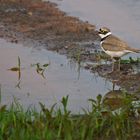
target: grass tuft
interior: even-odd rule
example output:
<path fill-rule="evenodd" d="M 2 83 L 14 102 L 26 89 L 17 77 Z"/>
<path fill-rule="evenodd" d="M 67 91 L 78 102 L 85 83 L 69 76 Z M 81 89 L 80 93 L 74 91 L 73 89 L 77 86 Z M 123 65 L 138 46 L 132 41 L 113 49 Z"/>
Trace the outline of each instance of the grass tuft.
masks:
<path fill-rule="evenodd" d="M 136 128 L 136 118 L 135 114 L 135 110 L 132 104 L 132 98 L 128 97 L 129 96 L 124 96 L 124 104 L 119 111 L 114 110 L 112 111 L 108 109 L 108 107 L 103 104 L 103 100 L 101 95 L 98 95 L 96 99 L 88 99 L 91 105 L 91 109 L 83 109 L 85 114 L 81 115 L 81 114 L 74 115 L 67 109 L 68 101 L 68 96 L 62 98 L 61 103 L 64 107 L 62 109 L 58 108 L 58 109 L 55 108 L 56 104 L 54 104 L 51 108 L 47 108 L 41 103 L 39 103 L 40 107 L 41 107 L 41 111 L 39 113 L 36 109 L 30 108 L 26 110 L 22 107 L 16 99 L 11 105 L 10 108 L 4 105 L 0 107 L 0 139 L 3 140 L 32 140 L 30 139 L 37 140 L 100 140 L 113 140 L 111 139 L 120 140 L 127 140 L 136 138 L 135 129 L 140 130 L 138 126 Z M 138 140 L 140 137 L 137 136 Z"/>

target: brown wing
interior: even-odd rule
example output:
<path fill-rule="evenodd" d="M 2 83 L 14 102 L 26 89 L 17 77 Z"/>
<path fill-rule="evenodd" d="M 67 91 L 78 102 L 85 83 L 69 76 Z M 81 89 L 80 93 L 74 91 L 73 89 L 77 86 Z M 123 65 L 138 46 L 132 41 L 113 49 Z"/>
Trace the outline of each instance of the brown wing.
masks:
<path fill-rule="evenodd" d="M 102 45 L 105 51 L 106 50 L 110 50 L 111 48 L 112 51 L 116 51 L 125 50 L 129 49 L 129 48 L 126 42 L 123 41 L 117 37 L 113 35 L 108 36 L 103 42 Z"/>

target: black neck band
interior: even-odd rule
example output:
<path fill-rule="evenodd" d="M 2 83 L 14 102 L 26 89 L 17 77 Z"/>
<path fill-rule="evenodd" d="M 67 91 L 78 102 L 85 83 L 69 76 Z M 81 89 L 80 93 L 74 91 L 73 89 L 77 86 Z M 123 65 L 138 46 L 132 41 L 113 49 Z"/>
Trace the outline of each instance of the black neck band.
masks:
<path fill-rule="evenodd" d="M 103 41 L 110 35 L 107 36 L 103 38 L 101 38 L 101 41 Z"/>

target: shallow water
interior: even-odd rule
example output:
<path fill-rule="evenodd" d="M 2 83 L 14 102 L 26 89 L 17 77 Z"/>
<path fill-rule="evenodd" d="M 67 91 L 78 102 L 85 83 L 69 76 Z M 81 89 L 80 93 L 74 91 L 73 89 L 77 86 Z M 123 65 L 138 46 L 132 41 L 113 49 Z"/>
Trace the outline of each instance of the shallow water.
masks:
<path fill-rule="evenodd" d="M 77 72 L 78 67 L 75 63 L 71 63 L 66 57 L 43 49 L 39 50 L 26 45 L 26 47 L 20 44 L 14 44 L 6 41 L 0 38 L 0 81 L 2 97 L 2 104 L 9 104 L 13 101 L 14 97 L 20 101 L 25 108 L 31 105 L 38 107 L 38 102 L 42 102 L 48 106 L 50 106 L 57 102 L 58 103 L 63 96 L 69 95 L 69 108 L 74 112 L 79 112 L 82 107 L 88 107 L 88 102 L 86 101 L 90 98 L 95 98 L 99 94 L 105 95 L 104 94 L 112 89 L 112 84 L 104 79 L 96 76 L 88 71 L 84 70 L 85 69 L 80 69 L 80 77 L 78 70 Z M 51 63 L 47 68 L 44 73 L 46 80 L 40 75 L 36 72 L 36 68 L 30 65 L 38 63 L 38 62 L 42 64 Z M 17 66 L 18 60 L 19 55 L 21 62 L 21 77 L 19 87 L 17 87 L 18 81 L 18 72 L 7 70 L 13 67 Z"/>
<path fill-rule="evenodd" d="M 60 0 L 49 0 L 57 3 L 59 8 L 64 11 L 69 15 L 79 17 L 82 21 L 87 21 L 92 24 L 96 25 L 97 29 L 103 26 L 105 26 L 109 27 L 112 31 L 112 33 L 120 37 L 124 40 L 131 46 L 136 48 L 140 48 L 140 1 L 138 0 Z M 140 56 L 135 54 L 134 54 L 133 56 Z"/>

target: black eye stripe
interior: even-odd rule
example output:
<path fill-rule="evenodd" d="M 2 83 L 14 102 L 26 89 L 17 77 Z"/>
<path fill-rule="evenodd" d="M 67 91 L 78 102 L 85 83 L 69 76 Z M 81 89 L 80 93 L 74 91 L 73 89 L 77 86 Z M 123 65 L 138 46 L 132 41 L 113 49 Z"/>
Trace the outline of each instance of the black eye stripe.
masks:
<path fill-rule="evenodd" d="M 101 28 L 99 29 L 100 33 L 105 34 L 109 32 L 105 29 Z"/>
<path fill-rule="evenodd" d="M 107 31 L 105 30 L 103 30 L 103 33 L 107 33 Z"/>
<path fill-rule="evenodd" d="M 107 32 L 105 30 L 101 29 L 100 31 L 104 33 L 105 32 Z"/>

